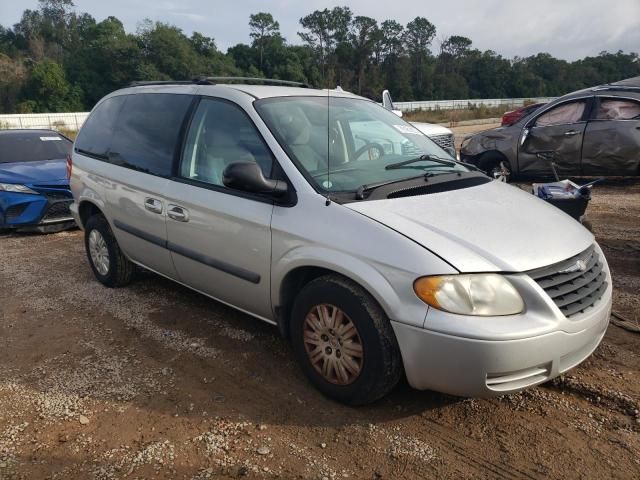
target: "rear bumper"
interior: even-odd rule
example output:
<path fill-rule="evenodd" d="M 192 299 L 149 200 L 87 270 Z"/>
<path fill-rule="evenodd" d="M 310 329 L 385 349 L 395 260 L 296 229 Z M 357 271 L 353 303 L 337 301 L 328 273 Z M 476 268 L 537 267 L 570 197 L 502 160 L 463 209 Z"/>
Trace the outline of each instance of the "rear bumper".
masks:
<path fill-rule="evenodd" d="M 408 381 L 412 387 L 421 390 L 427 389 L 464 397 L 490 397 L 518 391 L 531 386 L 545 382 L 571 369 L 589 357 L 602 340 L 608 325 L 611 308 L 611 289 L 584 317 L 585 328 L 577 333 L 558 331 L 523 339 L 494 341 L 459 337 L 410 326 L 396 322 L 392 322 L 401 351 Z"/>

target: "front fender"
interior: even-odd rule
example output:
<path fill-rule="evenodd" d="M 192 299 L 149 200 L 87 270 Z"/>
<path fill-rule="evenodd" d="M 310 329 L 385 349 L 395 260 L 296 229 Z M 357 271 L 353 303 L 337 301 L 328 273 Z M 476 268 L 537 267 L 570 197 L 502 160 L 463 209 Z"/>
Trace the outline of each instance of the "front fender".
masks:
<path fill-rule="evenodd" d="M 277 307 L 281 305 L 281 290 L 285 277 L 294 270 L 301 267 L 317 267 L 333 271 L 346 277 L 359 284 L 375 298 L 390 319 L 416 326 L 422 327 L 428 310 L 427 305 L 421 302 L 413 292 L 413 283 L 415 276 L 405 271 L 390 266 L 361 259 L 356 256 L 343 252 L 319 246 L 300 246 L 289 251 L 276 262 L 273 266 L 271 278 L 271 292 L 272 304 Z M 394 285 L 388 279 L 393 279 Z"/>

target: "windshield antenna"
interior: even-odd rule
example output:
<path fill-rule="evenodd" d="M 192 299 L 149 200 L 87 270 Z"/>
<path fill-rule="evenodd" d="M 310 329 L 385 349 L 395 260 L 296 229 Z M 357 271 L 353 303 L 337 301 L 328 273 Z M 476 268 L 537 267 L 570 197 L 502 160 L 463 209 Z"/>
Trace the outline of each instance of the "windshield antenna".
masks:
<path fill-rule="evenodd" d="M 327 86 L 327 178 L 326 182 L 327 190 L 331 189 L 330 174 L 330 113 L 330 91 Z M 326 196 L 325 206 L 329 206 L 331 203 L 331 201 L 328 190 Z"/>

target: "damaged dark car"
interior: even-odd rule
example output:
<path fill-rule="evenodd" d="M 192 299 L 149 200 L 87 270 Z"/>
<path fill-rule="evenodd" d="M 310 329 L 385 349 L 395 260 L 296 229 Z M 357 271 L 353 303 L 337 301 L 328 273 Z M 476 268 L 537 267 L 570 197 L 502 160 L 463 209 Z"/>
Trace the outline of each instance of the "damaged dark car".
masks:
<path fill-rule="evenodd" d="M 493 177 L 502 179 L 527 178 L 548 178 L 553 176 L 553 167 L 562 176 L 631 176 L 640 175 L 640 76 L 583 90 L 563 96 L 525 116 L 514 124 L 490 130 L 468 137 L 463 141 L 460 153 L 461 160 L 479 167 Z"/>

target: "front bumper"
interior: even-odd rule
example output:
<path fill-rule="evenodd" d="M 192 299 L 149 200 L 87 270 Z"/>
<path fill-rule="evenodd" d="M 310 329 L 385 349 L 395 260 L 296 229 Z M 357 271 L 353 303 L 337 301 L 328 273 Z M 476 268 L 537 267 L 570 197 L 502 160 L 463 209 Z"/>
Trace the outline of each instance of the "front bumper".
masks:
<path fill-rule="evenodd" d="M 547 381 L 571 369 L 589 357 L 601 341 L 608 326 L 612 300 L 611 287 L 601 300 L 583 315 L 579 322 L 585 327 L 577 332 L 568 332 L 560 329 L 549 333 L 525 338 L 509 340 L 483 340 L 452 335 L 414 327 L 396 322 L 392 323 L 402 354 L 407 379 L 411 386 L 420 390 L 432 390 L 462 397 L 490 397 L 518 391 Z"/>
<path fill-rule="evenodd" d="M 0 228 L 8 228 L 27 229 L 33 227 L 44 227 L 65 224 L 73 224 L 74 220 L 69 209 L 72 202 L 71 192 L 67 189 L 61 188 L 38 188 L 29 186 L 38 192 L 38 194 L 15 193 L 9 192 L 0 192 Z"/>

